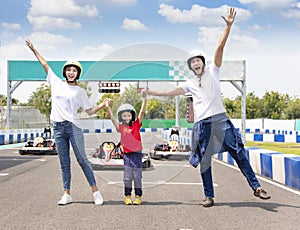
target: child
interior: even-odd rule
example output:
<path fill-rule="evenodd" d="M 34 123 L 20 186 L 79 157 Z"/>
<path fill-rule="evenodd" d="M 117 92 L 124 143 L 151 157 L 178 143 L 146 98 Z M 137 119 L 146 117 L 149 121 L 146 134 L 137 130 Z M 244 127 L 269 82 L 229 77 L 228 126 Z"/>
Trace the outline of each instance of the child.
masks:
<path fill-rule="evenodd" d="M 136 112 L 133 106 L 129 104 L 123 104 L 118 108 L 117 112 L 118 120 L 114 119 L 111 109 L 109 105 L 111 101 L 106 101 L 106 107 L 109 115 L 118 132 L 122 133 L 121 134 L 121 144 L 123 149 L 124 155 L 123 154 L 124 162 L 124 196 L 125 194 L 124 203 L 127 205 L 140 205 L 142 201 L 141 199 L 142 195 L 142 144 L 141 139 L 140 130 L 146 107 L 147 100 L 144 94 L 143 102 L 138 116 L 136 119 Z M 134 181 L 135 198 L 133 202 L 131 199 L 132 185 L 132 181 Z"/>

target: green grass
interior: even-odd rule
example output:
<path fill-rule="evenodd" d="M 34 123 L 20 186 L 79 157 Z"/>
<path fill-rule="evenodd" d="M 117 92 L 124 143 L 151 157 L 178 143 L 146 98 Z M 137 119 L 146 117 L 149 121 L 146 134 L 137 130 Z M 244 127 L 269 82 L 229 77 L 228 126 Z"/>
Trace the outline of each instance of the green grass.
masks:
<path fill-rule="evenodd" d="M 276 151 L 285 154 L 292 154 L 299 155 L 300 157 L 300 143 L 289 143 L 271 142 L 259 142 L 247 141 L 245 145 L 247 147 L 256 147 L 260 148 L 265 149 Z"/>

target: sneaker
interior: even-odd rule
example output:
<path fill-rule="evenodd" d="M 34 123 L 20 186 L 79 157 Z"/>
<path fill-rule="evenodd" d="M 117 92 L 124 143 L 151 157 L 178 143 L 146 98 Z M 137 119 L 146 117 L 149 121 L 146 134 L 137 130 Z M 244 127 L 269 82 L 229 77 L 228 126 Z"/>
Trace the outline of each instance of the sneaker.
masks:
<path fill-rule="evenodd" d="M 256 196 L 260 198 L 261 199 L 270 199 L 271 197 L 271 196 L 267 194 L 267 193 L 264 189 L 260 188 L 257 188 L 254 192 L 254 196 Z"/>
<path fill-rule="evenodd" d="M 129 196 L 125 196 L 124 200 L 124 204 L 127 205 L 132 205 L 132 203 L 131 196 L 127 195 Z"/>
<path fill-rule="evenodd" d="M 101 195 L 100 191 L 97 191 L 93 193 L 93 197 L 94 199 L 95 205 L 102 205 L 103 203 L 103 199 Z"/>
<path fill-rule="evenodd" d="M 210 207 L 214 205 L 214 199 L 209 197 L 206 197 L 204 201 L 203 199 L 202 206 L 205 207 Z"/>
<path fill-rule="evenodd" d="M 133 200 L 133 205 L 140 205 L 142 203 L 141 196 L 136 195 L 134 201 Z"/>
<path fill-rule="evenodd" d="M 66 205 L 72 203 L 72 199 L 71 196 L 65 193 L 58 202 L 57 204 L 60 205 Z"/>

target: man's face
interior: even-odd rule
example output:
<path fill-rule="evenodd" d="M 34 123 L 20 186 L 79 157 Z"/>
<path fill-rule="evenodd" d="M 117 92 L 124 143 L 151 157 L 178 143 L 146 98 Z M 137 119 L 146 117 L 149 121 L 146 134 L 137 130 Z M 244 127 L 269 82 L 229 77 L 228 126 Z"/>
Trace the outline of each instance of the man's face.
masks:
<path fill-rule="evenodd" d="M 192 59 L 190 63 L 191 68 L 194 72 L 197 76 L 198 75 L 202 74 L 204 65 L 201 59 L 201 58 L 196 57 Z"/>

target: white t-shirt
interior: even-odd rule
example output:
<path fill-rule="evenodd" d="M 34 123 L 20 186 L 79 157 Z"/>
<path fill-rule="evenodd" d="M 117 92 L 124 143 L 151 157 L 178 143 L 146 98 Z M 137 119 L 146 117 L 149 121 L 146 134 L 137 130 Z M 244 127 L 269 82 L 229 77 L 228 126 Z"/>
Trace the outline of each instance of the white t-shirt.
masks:
<path fill-rule="evenodd" d="M 46 81 L 50 83 L 51 87 L 52 103 L 50 119 L 52 121 L 61 122 L 66 120 L 71 122 L 78 127 L 81 127 L 78 113 L 78 109 L 81 108 L 84 110 L 91 108 L 92 106 L 88 99 L 87 94 L 84 89 L 78 86 L 70 85 L 66 82 L 62 80 L 53 72 L 51 68 L 49 69 Z"/>
<path fill-rule="evenodd" d="M 194 115 L 195 122 L 199 121 L 214 115 L 227 112 L 224 108 L 221 95 L 221 91 L 219 73 L 220 68 L 218 68 L 212 61 L 209 66 L 205 67 L 204 74 L 201 80 L 201 87 L 199 87 L 199 79 L 196 75 L 190 78 L 181 86 L 186 93 L 191 93 L 193 97 Z"/>

